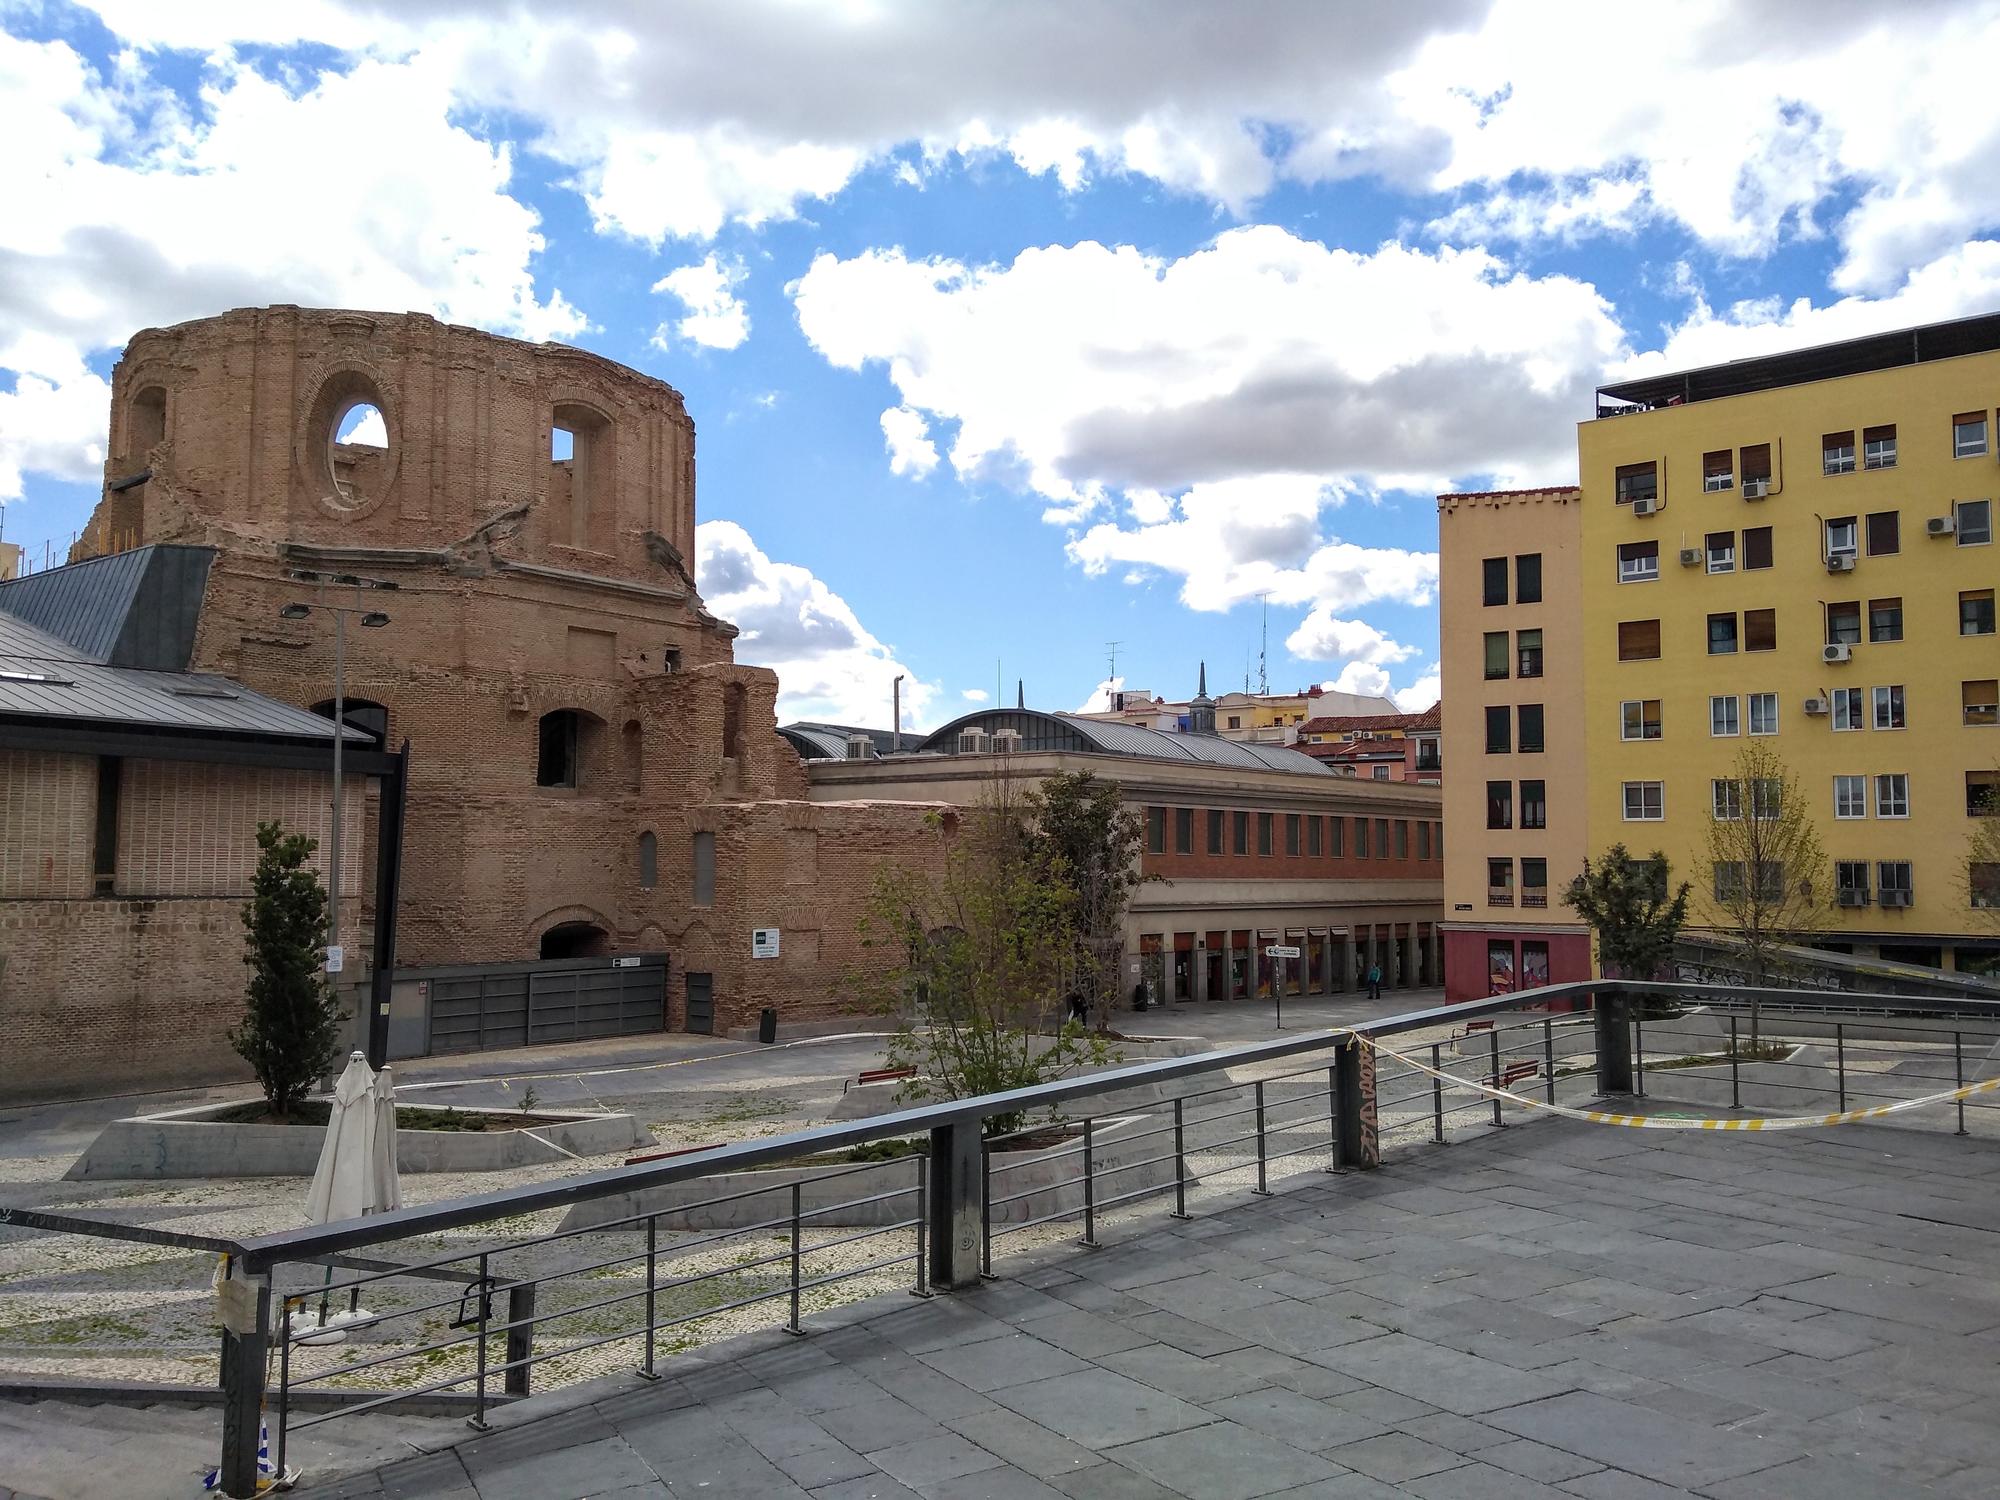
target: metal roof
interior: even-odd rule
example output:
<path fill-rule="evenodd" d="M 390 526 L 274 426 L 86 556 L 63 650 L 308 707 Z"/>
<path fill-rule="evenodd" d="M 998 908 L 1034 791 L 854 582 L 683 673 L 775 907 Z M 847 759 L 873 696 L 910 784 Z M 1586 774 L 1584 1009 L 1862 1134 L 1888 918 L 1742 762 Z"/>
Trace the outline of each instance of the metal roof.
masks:
<path fill-rule="evenodd" d="M 0 718 L 94 723 L 106 726 L 137 726 L 204 734 L 331 741 L 333 725 L 328 719 L 255 692 L 222 676 L 113 666 L 86 659 L 76 648 L 0 608 Z M 348 726 L 344 741 L 359 748 L 374 749 L 375 737 Z"/>
<path fill-rule="evenodd" d="M 779 726 L 778 732 L 787 739 L 802 756 L 808 759 L 845 759 L 848 755 L 845 735 L 818 726 L 803 724 Z"/>
<path fill-rule="evenodd" d="M 916 748 L 921 752 L 957 754 L 959 731 L 968 728 L 985 729 L 989 734 L 1009 729 L 1021 734 L 1023 751 L 1067 750 L 1153 760 L 1195 762 L 1321 776 L 1337 774 L 1312 757 L 1285 747 L 1232 741 L 1212 736 L 1165 732 L 1136 724 L 1099 720 L 1074 714 L 1018 709 L 988 709 L 965 715 L 935 731 Z"/>
<path fill-rule="evenodd" d="M 215 551 L 207 547 L 155 544 L 95 558 L 0 583 L 0 609 L 47 633 L 68 648 L 68 654 L 105 665 L 167 671 L 183 670 L 190 660 L 199 610 Z"/>

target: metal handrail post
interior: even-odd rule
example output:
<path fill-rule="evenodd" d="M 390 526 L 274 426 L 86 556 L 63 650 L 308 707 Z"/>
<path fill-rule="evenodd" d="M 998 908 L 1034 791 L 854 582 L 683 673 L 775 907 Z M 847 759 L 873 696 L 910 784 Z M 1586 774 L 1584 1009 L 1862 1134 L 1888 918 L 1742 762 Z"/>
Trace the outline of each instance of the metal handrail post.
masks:
<path fill-rule="evenodd" d="M 657 1330 L 656 1307 L 657 1277 L 657 1215 L 651 1215 L 646 1219 L 646 1273 L 647 1281 L 645 1297 L 646 1335 L 644 1363 L 640 1373 L 646 1380 L 660 1379 L 656 1369 L 656 1338 Z"/>
<path fill-rule="evenodd" d="M 1488 1082 L 1496 1090 L 1500 1089 L 1502 1078 L 1501 1057 L 1498 1030 L 1489 1030 L 1490 1077 Z M 1496 1127 L 1505 1127 L 1501 1101 L 1496 1097 L 1491 1100 L 1492 1116 L 1492 1124 Z"/>
<path fill-rule="evenodd" d="M 478 1264 L 478 1280 L 476 1291 L 478 1302 L 477 1317 L 475 1411 L 467 1424 L 478 1430 L 486 1430 L 489 1426 L 484 1417 L 487 1398 L 488 1326 L 490 1315 L 491 1291 L 488 1275 L 489 1255 L 480 1254 Z"/>
<path fill-rule="evenodd" d="M 1732 1094 L 1732 1109 L 1741 1109 L 1740 1084 L 1740 1061 L 1738 1035 L 1738 1018 L 1733 1014 L 1729 1017 L 1730 1035 L 1730 1050 L 1729 1054 Z"/>
<path fill-rule="evenodd" d="M 1543 1024 L 1545 1087 L 1545 1102 L 1550 1105 L 1557 1103 L 1556 1093 L 1556 1076 L 1552 1018 L 1545 1015 Z"/>
<path fill-rule="evenodd" d="M 1444 1119 L 1441 1044 L 1433 1043 L 1431 1047 L 1432 1059 L 1432 1091 L 1434 1143 L 1443 1144 L 1445 1140 Z"/>
<path fill-rule="evenodd" d="M 949 1291 L 976 1285 L 980 1275 L 980 1247 L 984 1229 L 980 1185 L 983 1118 L 976 1115 L 932 1126 L 928 1164 L 928 1244 L 930 1259 L 929 1281 L 933 1288 Z"/>
<path fill-rule="evenodd" d="M 1255 1140 L 1257 1160 L 1257 1186 L 1253 1190 L 1256 1194 L 1268 1196 L 1265 1085 L 1261 1079 L 1254 1084 L 1255 1111 Z"/>
<path fill-rule="evenodd" d="M 930 1298 L 928 1233 L 929 1223 L 929 1153 L 918 1152 L 916 1162 L 917 1175 L 915 1224 L 916 1234 L 916 1279 L 911 1295 L 923 1298 Z M 989 1220 L 990 1190 L 987 1185 L 986 1166 L 987 1155 L 982 1145 L 982 1224 Z M 990 1274 L 990 1238 L 985 1245 L 982 1274 Z"/>
<path fill-rule="evenodd" d="M 802 1184 L 795 1180 L 790 1187 L 791 1212 L 789 1269 L 790 1273 L 789 1298 L 789 1316 L 785 1331 L 794 1335 L 802 1335 L 804 1331 L 800 1324 L 801 1278 L 801 1228 Z"/>
<path fill-rule="evenodd" d="M 1634 1010 L 1632 1014 L 1634 1091 L 1641 1098 L 1645 1097 L 1644 1069 L 1643 1000 Z"/>
<path fill-rule="evenodd" d="M 1597 1070 L 1597 1090 L 1600 1095 L 1629 1094 L 1634 1092 L 1632 1034 L 1628 1019 L 1628 1002 L 1622 990 L 1592 992 Z"/>
<path fill-rule="evenodd" d="M 531 1393 L 532 1360 L 537 1297 L 537 1284 L 531 1280 L 510 1285 L 508 1293 L 505 1353 L 506 1367 L 503 1378 L 503 1389 L 510 1397 L 525 1397 Z"/>
<path fill-rule="evenodd" d="M 1173 1099 L 1174 1168 L 1175 1172 L 1174 1197 L 1174 1208 L 1170 1216 L 1182 1220 L 1190 1218 L 1186 1208 L 1186 1176 L 1184 1122 L 1184 1100 L 1178 1096 Z"/>
<path fill-rule="evenodd" d="M 239 1303 L 225 1303 L 223 1374 L 223 1450 L 218 1484 L 224 1494 L 240 1500 L 251 1500 L 260 1493 L 258 1475 L 262 1409 L 265 1394 L 271 1291 L 267 1277 L 255 1286 L 247 1319 Z"/>
<path fill-rule="evenodd" d="M 1330 1156 L 1326 1170 L 1329 1174 L 1336 1173 L 1340 1166 L 1339 1080 L 1337 1066 L 1330 1065 L 1327 1070 Z"/>
<path fill-rule="evenodd" d="M 1843 1112 L 1847 1109 L 1847 1095 L 1845 1073 L 1844 1046 L 1844 1023 L 1835 1023 L 1838 1109 Z"/>
<path fill-rule="evenodd" d="M 1954 1030 L 1953 1034 L 1956 1087 L 1963 1088 L 1965 1083 L 1961 1032 Z M 1961 1097 L 1956 1103 L 1957 1127 L 1955 1134 L 1963 1136 L 1968 1134 L 1965 1124 L 1965 1101 Z"/>
<path fill-rule="evenodd" d="M 288 1297 L 283 1299 L 280 1333 L 281 1340 L 276 1443 L 274 1455 L 274 1468 L 277 1475 L 283 1476 L 286 1471 L 287 1437 L 289 1413 L 289 1381 L 292 1332 L 293 1300 Z"/>
<path fill-rule="evenodd" d="M 1081 1242 L 1084 1246 L 1095 1248 L 1098 1244 L 1095 1233 L 1094 1118 L 1086 1117 L 1083 1122 L 1084 1208 L 1085 1231 Z"/>

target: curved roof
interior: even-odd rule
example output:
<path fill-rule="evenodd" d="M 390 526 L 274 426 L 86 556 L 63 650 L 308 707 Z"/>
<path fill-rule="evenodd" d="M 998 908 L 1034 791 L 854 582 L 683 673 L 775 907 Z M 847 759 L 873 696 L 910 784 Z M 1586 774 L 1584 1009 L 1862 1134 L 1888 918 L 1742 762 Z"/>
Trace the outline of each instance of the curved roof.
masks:
<path fill-rule="evenodd" d="M 848 755 L 846 736 L 814 725 L 795 724 L 779 726 L 778 733 L 788 740 L 799 754 L 805 759 L 845 759 Z"/>
<path fill-rule="evenodd" d="M 975 727 L 993 733 L 1009 729 L 1021 734 L 1023 751 L 1070 751 L 1166 761 L 1185 761 L 1322 776 L 1337 774 L 1314 758 L 1285 747 L 1232 741 L 1212 736 L 1165 732 L 1134 724 L 1102 721 L 1071 714 L 1019 709 L 988 709 L 965 715 L 938 729 L 916 747 L 920 752 L 956 754 L 960 730 Z"/>

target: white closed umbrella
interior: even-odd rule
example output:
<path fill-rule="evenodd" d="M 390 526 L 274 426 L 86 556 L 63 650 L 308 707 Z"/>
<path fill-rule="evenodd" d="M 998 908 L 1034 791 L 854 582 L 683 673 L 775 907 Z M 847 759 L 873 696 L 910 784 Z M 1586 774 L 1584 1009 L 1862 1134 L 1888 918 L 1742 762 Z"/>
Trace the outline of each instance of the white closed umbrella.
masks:
<path fill-rule="evenodd" d="M 372 1193 L 368 1213 L 388 1212 L 401 1207 L 394 1086 L 390 1067 L 386 1065 L 374 1075 L 371 1090 L 374 1112 Z"/>
<path fill-rule="evenodd" d="M 399 1189 L 395 1173 L 393 1107 L 387 1085 L 369 1067 L 362 1052 L 354 1050 L 335 1087 L 328 1125 L 316 1171 L 305 1202 L 308 1221 L 319 1224 L 367 1215 L 400 1204 Z M 359 1308 L 357 1289 L 346 1314 L 329 1316 L 323 1296 L 315 1325 L 325 1331 L 312 1336 L 311 1342 L 338 1342 L 343 1336 L 333 1324 L 371 1315 Z M 387 1118 L 387 1180 L 384 1184 L 382 1124 Z M 296 1326 L 312 1326 L 313 1315 L 307 1312 Z"/>

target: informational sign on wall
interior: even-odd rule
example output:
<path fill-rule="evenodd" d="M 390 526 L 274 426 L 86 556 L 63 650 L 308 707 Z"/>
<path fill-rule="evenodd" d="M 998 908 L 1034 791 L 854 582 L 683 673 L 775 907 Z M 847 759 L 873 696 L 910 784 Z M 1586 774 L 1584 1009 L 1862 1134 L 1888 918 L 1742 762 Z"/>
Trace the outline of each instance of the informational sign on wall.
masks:
<path fill-rule="evenodd" d="M 777 959 L 780 955 L 780 930 L 775 928 L 753 929 L 752 940 L 752 959 Z"/>
<path fill-rule="evenodd" d="M 337 974 L 343 972 L 344 962 L 344 948 L 340 945 L 329 944 L 325 950 L 325 972 L 329 974 Z"/>

